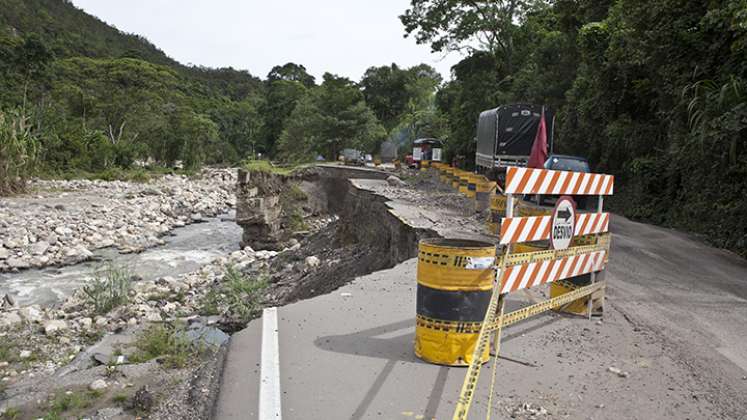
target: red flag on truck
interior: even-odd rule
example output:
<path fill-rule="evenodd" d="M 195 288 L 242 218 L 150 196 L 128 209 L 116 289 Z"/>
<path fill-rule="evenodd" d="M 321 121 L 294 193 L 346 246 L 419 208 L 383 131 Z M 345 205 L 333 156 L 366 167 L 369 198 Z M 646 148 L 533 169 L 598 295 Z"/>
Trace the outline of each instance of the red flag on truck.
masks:
<path fill-rule="evenodd" d="M 530 168 L 543 168 L 544 164 L 548 157 L 547 135 L 545 118 L 544 107 L 543 108 L 538 128 L 527 165 Z"/>

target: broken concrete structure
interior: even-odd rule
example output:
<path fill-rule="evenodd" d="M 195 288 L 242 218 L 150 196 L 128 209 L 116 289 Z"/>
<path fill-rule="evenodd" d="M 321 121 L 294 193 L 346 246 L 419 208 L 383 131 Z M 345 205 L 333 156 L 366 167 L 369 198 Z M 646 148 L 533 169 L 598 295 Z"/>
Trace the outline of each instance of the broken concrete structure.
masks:
<path fill-rule="evenodd" d="M 318 165 L 313 167 L 300 169 L 288 175 L 259 170 L 251 171 L 239 169 L 236 197 L 236 221 L 243 229 L 242 245 L 260 249 L 278 249 L 293 234 L 294 226 L 288 226 L 306 218 L 325 214 L 338 215 L 343 211 L 349 190 L 349 179 L 386 179 L 390 174 L 381 171 L 332 165 Z"/>

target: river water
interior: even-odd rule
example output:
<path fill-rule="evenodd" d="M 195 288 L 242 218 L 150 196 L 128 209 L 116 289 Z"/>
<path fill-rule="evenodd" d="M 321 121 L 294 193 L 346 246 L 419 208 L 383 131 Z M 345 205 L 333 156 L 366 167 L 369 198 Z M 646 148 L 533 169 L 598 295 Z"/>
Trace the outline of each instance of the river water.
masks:
<path fill-rule="evenodd" d="M 193 271 L 217 257 L 239 249 L 242 231 L 235 222 L 234 212 L 220 217 L 207 219 L 203 222 L 175 229 L 165 238 L 166 244 L 145 250 L 141 253 L 121 254 L 114 248 L 107 248 L 95 251 L 93 260 L 69 266 L 26 270 L 16 273 L 0 273 L 0 297 L 7 293 L 12 295 L 20 306 L 35 304 L 46 305 L 61 301 L 82 285 L 93 278 L 95 272 L 104 268 L 110 263 L 123 267 L 146 280 L 152 280 L 164 276 L 176 276 Z"/>

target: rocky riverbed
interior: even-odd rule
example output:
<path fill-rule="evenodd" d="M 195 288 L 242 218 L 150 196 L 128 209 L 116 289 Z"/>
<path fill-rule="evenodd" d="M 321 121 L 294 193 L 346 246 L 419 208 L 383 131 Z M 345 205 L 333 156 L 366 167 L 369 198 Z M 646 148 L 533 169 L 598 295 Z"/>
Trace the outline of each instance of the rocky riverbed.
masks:
<path fill-rule="evenodd" d="M 211 404 L 216 372 L 220 372 L 222 345 L 234 329 L 241 328 L 260 311 L 263 304 L 277 300 L 272 284 L 272 262 L 279 254 L 300 252 L 301 243 L 293 238 L 280 251 L 239 249 L 238 225 L 228 229 L 224 226 L 233 223 L 235 171 L 207 169 L 197 177 L 166 176 L 149 183 L 70 181 L 37 181 L 31 194 L 5 199 L 0 207 L 2 240 L 1 279 L 8 294 L 0 294 L 0 418 L 83 417 L 99 419 L 134 418 L 145 414 L 150 418 L 205 419 Z M 42 283 L 55 281 L 47 276 L 77 277 L 76 282 L 64 277 L 65 287 L 55 287 L 54 300 L 28 304 L 51 289 Z M 336 217 L 320 214 L 304 222 L 307 236 L 335 221 Z M 305 258 L 297 264 L 294 272 L 300 275 L 319 266 L 319 259 Z M 23 284 L 32 291 L 18 294 L 19 288 L 6 283 Z M 37 280 L 26 282 L 15 278 L 28 275 Z M 90 258 L 109 261 L 79 263 Z M 71 265 L 67 267 L 39 269 L 53 265 Z M 204 220 L 199 225 L 173 229 Z"/>
<path fill-rule="evenodd" d="M 96 249 L 115 247 L 121 252 L 134 252 L 165 243 L 161 237 L 172 229 L 224 213 L 234 205 L 235 169 L 205 169 L 197 176 L 166 175 L 148 183 L 139 183 L 78 180 L 67 181 L 55 180 L 51 181 L 37 180 L 32 185 L 32 195 L 0 199 L 0 272 L 46 266 L 74 264 L 91 258 Z"/>

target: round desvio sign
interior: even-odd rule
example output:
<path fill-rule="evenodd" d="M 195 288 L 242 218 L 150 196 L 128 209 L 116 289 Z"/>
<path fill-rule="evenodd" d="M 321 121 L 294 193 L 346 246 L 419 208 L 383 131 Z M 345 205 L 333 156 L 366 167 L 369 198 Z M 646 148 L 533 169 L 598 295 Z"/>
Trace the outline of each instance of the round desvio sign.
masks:
<path fill-rule="evenodd" d="M 570 196 L 561 196 L 557 201 L 552 216 L 552 222 L 550 240 L 553 249 L 560 250 L 567 249 L 570 245 L 574 234 L 576 215 L 575 202 Z"/>

